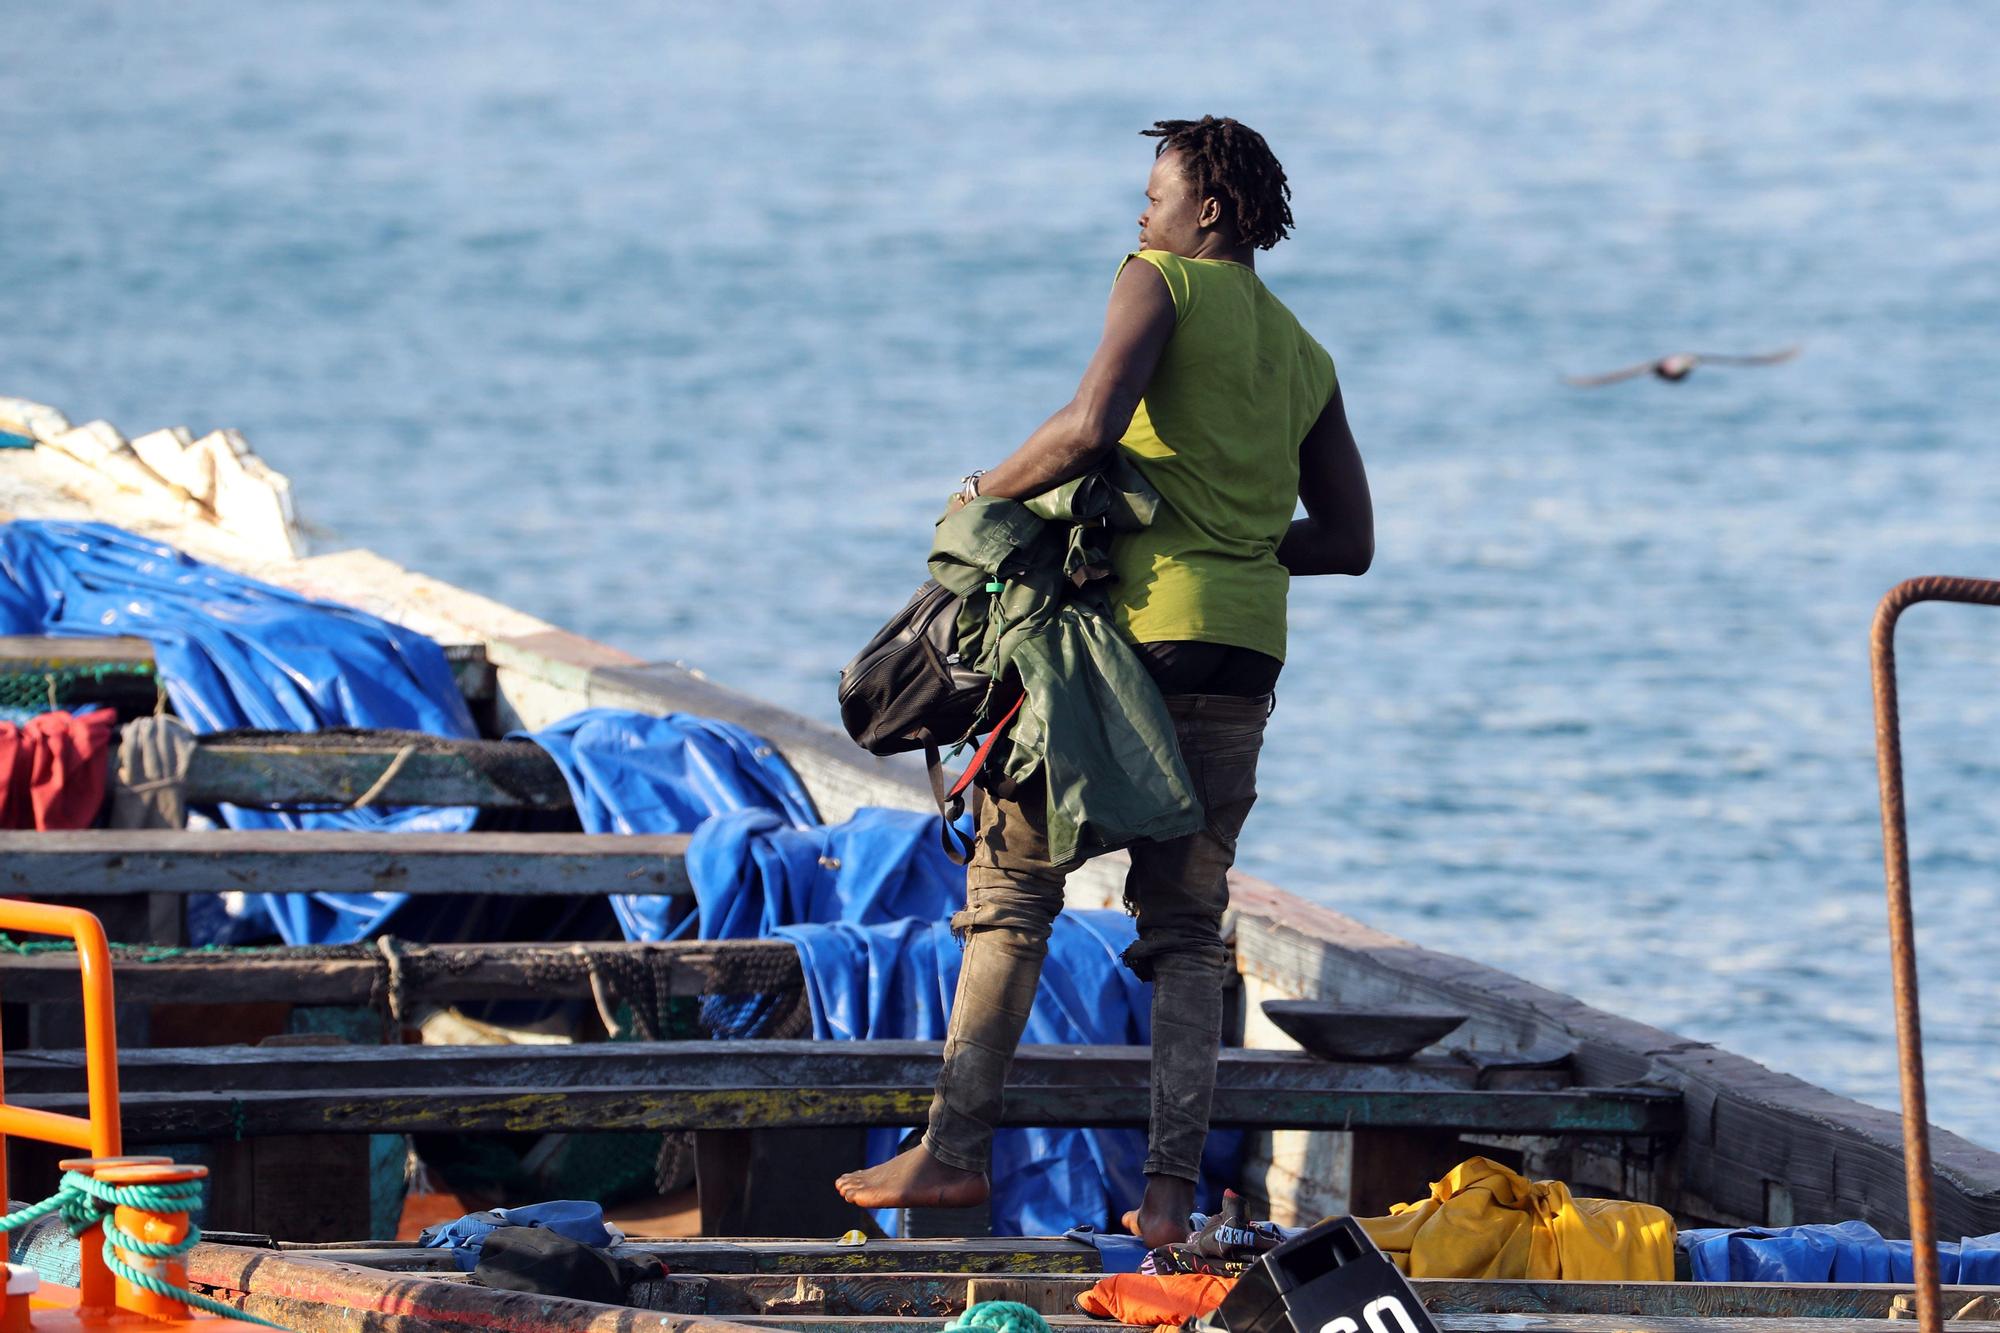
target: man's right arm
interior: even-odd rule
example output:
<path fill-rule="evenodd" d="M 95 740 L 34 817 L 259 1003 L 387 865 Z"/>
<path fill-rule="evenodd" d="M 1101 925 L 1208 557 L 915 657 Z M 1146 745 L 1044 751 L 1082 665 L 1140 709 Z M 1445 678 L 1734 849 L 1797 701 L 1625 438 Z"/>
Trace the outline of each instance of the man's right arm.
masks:
<path fill-rule="evenodd" d="M 1359 576 L 1370 567 L 1374 552 L 1372 503 L 1364 467 L 1345 415 L 1342 396 L 1337 385 L 1334 394 L 1301 444 L 1299 493 L 1308 515 L 1293 522 L 1279 545 L 1277 557 L 1292 575 L 1346 574 Z"/>

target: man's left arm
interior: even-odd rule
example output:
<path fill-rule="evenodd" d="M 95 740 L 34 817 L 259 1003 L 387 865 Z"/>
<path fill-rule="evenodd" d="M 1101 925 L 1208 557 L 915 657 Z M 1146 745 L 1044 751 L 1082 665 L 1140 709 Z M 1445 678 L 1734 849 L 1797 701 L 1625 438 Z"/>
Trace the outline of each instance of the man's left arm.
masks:
<path fill-rule="evenodd" d="M 1164 277 L 1152 264 L 1137 259 L 1126 264 L 1114 285 L 1101 341 L 1072 400 L 1043 423 L 1011 456 L 979 478 L 979 494 L 1014 499 L 1031 497 L 1085 473 L 1101 464 L 1125 433 L 1174 328 L 1177 314 Z"/>

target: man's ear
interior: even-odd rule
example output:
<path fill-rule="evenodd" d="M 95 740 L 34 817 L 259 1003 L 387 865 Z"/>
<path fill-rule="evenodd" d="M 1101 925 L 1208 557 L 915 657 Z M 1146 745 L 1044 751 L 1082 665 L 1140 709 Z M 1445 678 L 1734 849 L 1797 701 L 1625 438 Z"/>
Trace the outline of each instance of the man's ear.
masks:
<path fill-rule="evenodd" d="M 1218 198 L 1211 196 L 1203 199 L 1197 218 L 1198 224 L 1203 227 L 1212 227 L 1218 224 L 1222 215 L 1222 209 Z"/>

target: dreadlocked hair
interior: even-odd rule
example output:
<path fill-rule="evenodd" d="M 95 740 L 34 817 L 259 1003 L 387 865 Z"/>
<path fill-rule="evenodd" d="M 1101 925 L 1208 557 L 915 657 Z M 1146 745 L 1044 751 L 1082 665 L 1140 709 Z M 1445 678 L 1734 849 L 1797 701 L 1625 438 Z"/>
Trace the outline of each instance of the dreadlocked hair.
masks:
<path fill-rule="evenodd" d="M 1265 251 L 1287 236 L 1294 220 L 1288 203 L 1291 193 L 1283 169 L 1261 134 L 1232 118 L 1203 117 L 1199 120 L 1161 120 L 1140 134 L 1158 139 L 1156 158 L 1171 150 L 1179 153 L 1187 175 L 1201 197 L 1218 197 L 1241 240 Z"/>

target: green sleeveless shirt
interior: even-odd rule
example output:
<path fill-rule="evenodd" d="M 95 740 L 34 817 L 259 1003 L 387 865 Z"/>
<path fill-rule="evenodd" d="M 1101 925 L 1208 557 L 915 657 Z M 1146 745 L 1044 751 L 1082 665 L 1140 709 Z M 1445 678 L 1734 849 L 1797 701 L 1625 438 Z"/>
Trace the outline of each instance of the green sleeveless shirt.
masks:
<path fill-rule="evenodd" d="M 1176 309 L 1176 327 L 1120 445 L 1164 501 L 1152 525 L 1113 542 L 1115 625 L 1130 642 L 1201 641 L 1242 647 L 1284 658 L 1289 575 L 1275 554 L 1297 508 L 1300 443 L 1336 391 L 1333 360 L 1249 267 L 1226 261 L 1192 259 L 1145 249 L 1131 256 L 1156 267 L 1165 279 Z"/>

